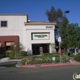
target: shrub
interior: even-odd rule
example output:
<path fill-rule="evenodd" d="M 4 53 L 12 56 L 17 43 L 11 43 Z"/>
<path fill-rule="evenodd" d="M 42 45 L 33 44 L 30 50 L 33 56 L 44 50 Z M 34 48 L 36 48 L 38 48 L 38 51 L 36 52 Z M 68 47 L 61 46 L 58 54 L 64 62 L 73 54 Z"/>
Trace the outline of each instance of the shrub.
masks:
<path fill-rule="evenodd" d="M 14 59 L 15 57 L 15 53 L 13 52 L 6 52 L 6 56 L 10 58 L 10 59 Z"/>
<path fill-rule="evenodd" d="M 48 57 L 44 59 L 42 59 L 42 63 L 52 63 L 52 59 Z"/>
<path fill-rule="evenodd" d="M 79 62 L 80 62 L 80 53 L 78 53 L 78 54 L 74 56 L 74 59 Z"/>
<path fill-rule="evenodd" d="M 61 57 L 63 63 L 68 62 L 69 62 L 70 58 L 70 57 L 66 55 L 62 55 L 62 59 Z"/>
<path fill-rule="evenodd" d="M 27 52 L 25 50 L 24 52 L 24 48 L 22 44 L 18 43 L 16 43 L 16 47 L 15 49 L 13 44 L 10 48 L 10 52 L 6 52 L 6 56 L 10 57 L 11 59 L 16 58 L 20 59 L 18 58 L 24 58 L 22 57 L 27 56 Z"/>
<path fill-rule="evenodd" d="M 71 52 L 67 52 L 67 55 L 70 57 L 74 56 L 73 55 L 73 53 Z"/>
<path fill-rule="evenodd" d="M 58 57 L 56 57 L 55 61 L 52 61 L 56 63 L 60 62 L 60 58 Z"/>
<path fill-rule="evenodd" d="M 59 56 L 58 53 L 52 53 L 53 58 L 54 57 L 58 57 Z"/>
<path fill-rule="evenodd" d="M 5 56 L 5 54 L 0 54 L 0 58 L 4 58 Z"/>
<path fill-rule="evenodd" d="M 31 60 L 26 64 L 36 64 L 47 63 L 52 63 L 52 60 L 48 58 L 46 59 L 36 59 L 38 58 Z"/>
<path fill-rule="evenodd" d="M 32 60 L 36 58 L 35 56 L 27 56 L 26 59 L 28 60 Z"/>
<path fill-rule="evenodd" d="M 72 54 L 74 53 L 70 51 L 68 52 L 64 50 L 62 50 L 62 54 L 65 55 L 70 56 L 68 57 L 73 57 L 74 55 Z"/>
<path fill-rule="evenodd" d="M 26 61 L 26 59 L 23 59 L 20 63 L 23 65 L 25 65 Z"/>
<path fill-rule="evenodd" d="M 27 56 L 27 51 L 21 51 L 21 56 Z"/>
<path fill-rule="evenodd" d="M 56 53 L 48 53 L 44 54 L 44 56 L 53 55 L 51 56 L 57 57 L 58 55 L 57 51 Z"/>
<path fill-rule="evenodd" d="M 21 51 L 17 53 L 17 58 L 22 58 L 26 56 L 27 56 L 27 52 L 25 51 Z"/>
<path fill-rule="evenodd" d="M 43 62 L 40 60 L 31 60 L 26 64 L 41 64 Z"/>

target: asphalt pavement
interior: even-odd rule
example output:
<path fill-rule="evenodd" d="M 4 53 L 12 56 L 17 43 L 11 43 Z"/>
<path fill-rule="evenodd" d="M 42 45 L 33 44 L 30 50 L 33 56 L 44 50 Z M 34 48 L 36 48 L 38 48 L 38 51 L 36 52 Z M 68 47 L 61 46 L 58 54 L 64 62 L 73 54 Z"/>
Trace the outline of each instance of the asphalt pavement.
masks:
<path fill-rule="evenodd" d="M 80 74 L 80 65 L 75 65 L 77 66 L 63 66 L 65 67 L 61 66 L 57 67 L 41 68 L 17 68 L 13 67 L 9 68 L 1 68 L 0 71 L 0 80 L 73 80 L 73 76 L 72 78 L 73 74 L 73 73 L 78 72 L 76 73 Z"/>

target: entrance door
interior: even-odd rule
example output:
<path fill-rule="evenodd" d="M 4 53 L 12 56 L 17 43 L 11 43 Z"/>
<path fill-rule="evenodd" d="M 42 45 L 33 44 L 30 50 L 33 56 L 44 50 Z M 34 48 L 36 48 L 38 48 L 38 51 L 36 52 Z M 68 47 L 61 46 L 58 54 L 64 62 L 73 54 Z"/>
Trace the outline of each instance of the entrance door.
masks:
<path fill-rule="evenodd" d="M 43 49 L 43 53 L 49 53 L 49 44 L 32 44 L 33 55 L 40 55 L 40 47 L 44 48 Z"/>
<path fill-rule="evenodd" d="M 36 44 L 32 44 L 33 55 L 39 55 L 40 54 L 39 49 L 39 45 Z"/>

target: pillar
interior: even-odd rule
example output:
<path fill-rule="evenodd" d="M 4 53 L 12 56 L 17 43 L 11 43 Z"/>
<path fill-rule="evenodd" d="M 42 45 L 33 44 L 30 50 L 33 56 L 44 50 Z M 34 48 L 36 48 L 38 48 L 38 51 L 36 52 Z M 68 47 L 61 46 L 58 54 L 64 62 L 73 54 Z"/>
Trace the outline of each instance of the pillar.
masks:
<path fill-rule="evenodd" d="M 49 44 L 49 53 L 55 53 L 56 52 L 55 45 L 56 44 Z"/>

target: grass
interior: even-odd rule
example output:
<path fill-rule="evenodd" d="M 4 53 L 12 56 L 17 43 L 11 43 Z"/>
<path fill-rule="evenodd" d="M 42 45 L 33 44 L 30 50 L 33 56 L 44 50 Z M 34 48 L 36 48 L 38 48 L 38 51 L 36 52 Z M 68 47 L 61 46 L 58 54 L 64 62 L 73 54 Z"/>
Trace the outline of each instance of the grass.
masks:
<path fill-rule="evenodd" d="M 59 57 L 58 54 L 54 53 L 52 54 L 45 54 L 41 56 L 36 56 L 36 58 L 43 58 L 41 59 L 51 58 L 52 60 L 52 57 Z"/>
<path fill-rule="evenodd" d="M 26 63 L 29 64 L 36 64 L 49 63 L 56 63 L 60 62 L 60 59 L 57 53 L 52 53 L 54 54 L 47 53 L 49 54 L 46 54 L 38 56 L 33 55 L 31 56 L 27 56 L 23 59 L 26 59 Z M 52 57 L 55 57 L 55 60 L 53 62 Z M 24 60 L 20 63 L 24 64 L 25 60 Z"/>

